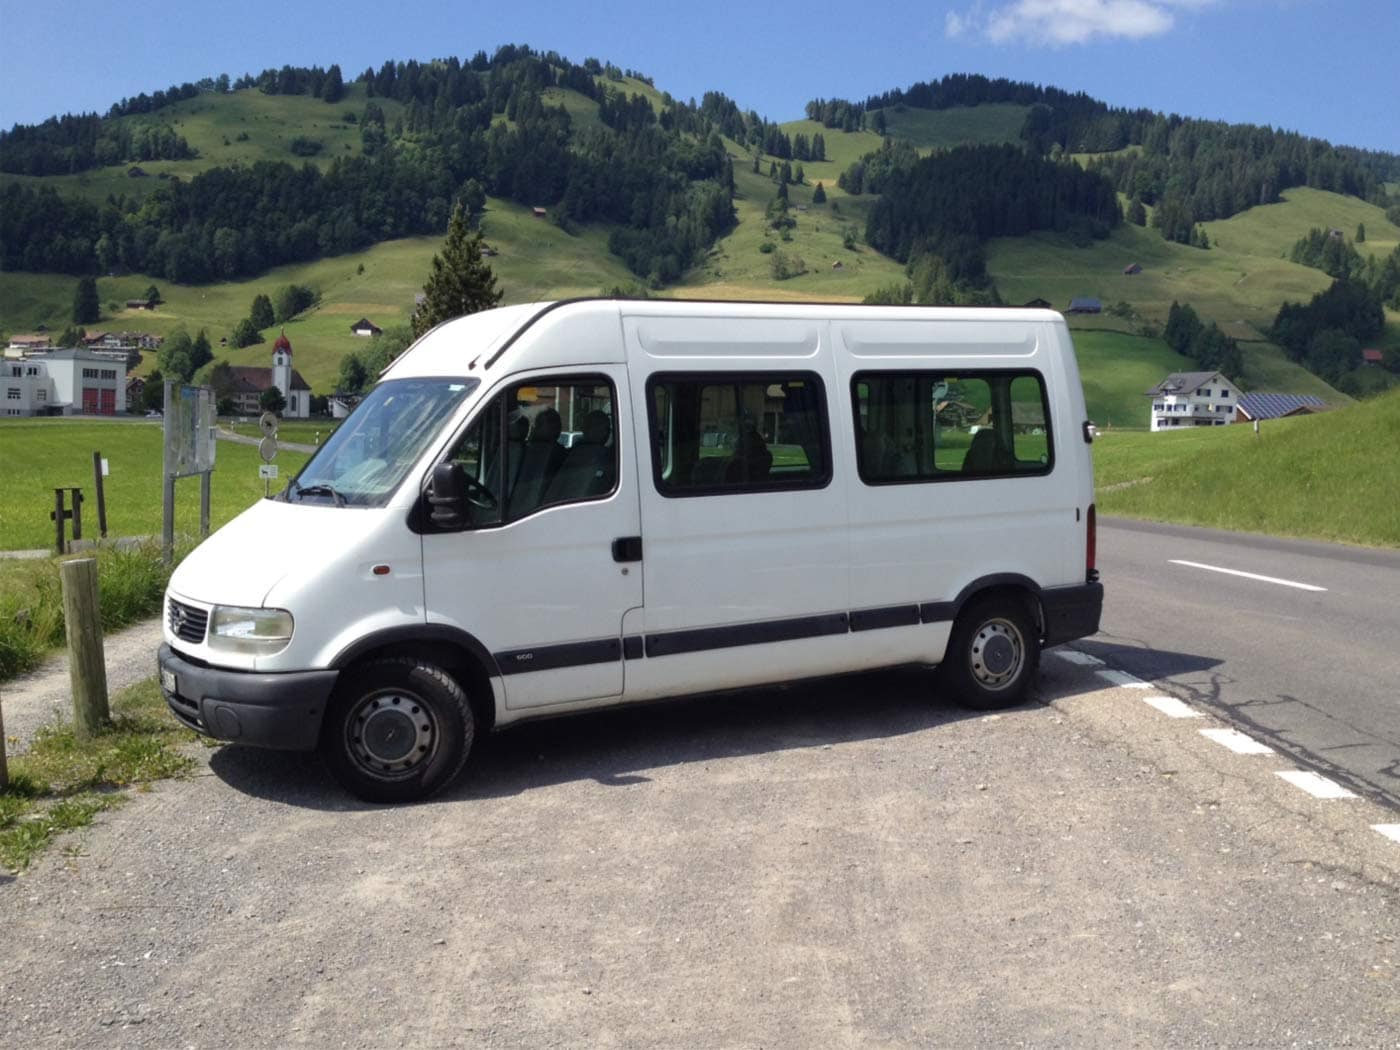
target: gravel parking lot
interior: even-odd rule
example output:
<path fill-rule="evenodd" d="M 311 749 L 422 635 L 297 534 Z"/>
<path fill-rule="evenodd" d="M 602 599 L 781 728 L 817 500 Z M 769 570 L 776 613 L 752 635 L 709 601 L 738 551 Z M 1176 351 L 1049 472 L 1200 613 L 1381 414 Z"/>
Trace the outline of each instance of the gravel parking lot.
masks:
<path fill-rule="evenodd" d="M 482 741 L 466 776 L 435 802 L 401 809 L 366 807 L 339 793 L 312 758 L 229 747 L 206 753 L 207 768 L 195 780 L 165 784 L 62 845 L 22 877 L 0 881 L 0 917 L 12 958 L 0 974 L 0 1044 L 16 1047 L 623 1047 L 1400 1045 L 1399 848 L 1368 829 L 1387 815 L 1360 799 L 1322 804 L 1142 704 L 1131 689 L 1107 688 L 1090 670 L 1047 656 L 1039 703 L 999 715 L 969 715 L 932 696 L 925 673 L 881 673 L 531 725 Z"/>

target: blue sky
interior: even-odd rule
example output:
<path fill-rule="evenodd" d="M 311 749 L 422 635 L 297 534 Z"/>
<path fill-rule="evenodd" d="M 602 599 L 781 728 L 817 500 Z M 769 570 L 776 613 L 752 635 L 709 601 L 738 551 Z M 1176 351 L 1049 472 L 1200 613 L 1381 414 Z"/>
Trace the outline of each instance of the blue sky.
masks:
<path fill-rule="evenodd" d="M 280 65 L 341 65 L 347 79 L 382 60 L 470 55 L 508 42 L 555 50 L 576 62 L 591 56 L 650 74 L 658 87 L 684 99 L 715 89 L 775 120 L 799 119 L 808 98 L 857 98 L 956 71 L 1002 76 L 1086 92 L 1111 104 L 1287 128 L 1340 143 L 1400 152 L 1400 7 L 1395 0 L 979 0 L 766 4 L 713 0 L 708 4 L 542 2 L 522 0 L 501 4 L 292 0 L 115 8 L 92 0 L 0 0 L 0 36 L 5 74 L 0 92 L 0 129 L 69 111 L 103 111 L 119 98 L 225 72 L 235 76 Z"/>

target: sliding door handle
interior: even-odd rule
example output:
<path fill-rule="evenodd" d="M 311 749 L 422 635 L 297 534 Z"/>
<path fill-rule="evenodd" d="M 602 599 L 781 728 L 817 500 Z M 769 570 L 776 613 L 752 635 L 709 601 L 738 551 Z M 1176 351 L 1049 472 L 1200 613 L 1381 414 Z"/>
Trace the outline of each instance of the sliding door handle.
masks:
<path fill-rule="evenodd" d="M 642 537 L 638 536 L 617 538 L 612 543 L 612 557 L 615 562 L 634 562 L 642 560 Z"/>

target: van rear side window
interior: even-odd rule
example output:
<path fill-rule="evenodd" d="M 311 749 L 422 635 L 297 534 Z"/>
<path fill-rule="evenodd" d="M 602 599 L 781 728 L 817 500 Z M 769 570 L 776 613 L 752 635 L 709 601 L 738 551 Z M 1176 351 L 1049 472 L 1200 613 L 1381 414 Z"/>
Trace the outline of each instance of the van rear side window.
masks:
<path fill-rule="evenodd" d="M 1054 464 L 1048 401 L 1042 376 L 1032 371 L 980 371 L 967 373 L 903 372 L 857 373 L 852 382 L 857 459 L 860 476 L 868 485 L 1048 474 Z"/>
<path fill-rule="evenodd" d="M 820 378 L 812 373 L 747 373 L 728 375 L 709 373 L 698 375 L 656 375 L 647 383 L 654 481 L 661 495 L 677 497 L 824 487 L 831 479 L 830 441 L 824 393 Z"/>

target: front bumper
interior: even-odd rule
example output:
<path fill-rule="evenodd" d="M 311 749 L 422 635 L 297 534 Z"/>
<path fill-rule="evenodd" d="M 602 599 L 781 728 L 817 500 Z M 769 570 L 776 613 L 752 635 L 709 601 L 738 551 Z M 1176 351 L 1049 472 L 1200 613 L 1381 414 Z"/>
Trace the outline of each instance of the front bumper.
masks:
<path fill-rule="evenodd" d="M 160 645 L 158 660 L 162 693 L 170 709 L 179 721 L 197 732 L 218 739 L 283 750 L 313 750 L 317 744 L 327 701 L 340 673 L 332 670 L 272 674 L 219 669 L 181 657 L 167 644 Z"/>
<path fill-rule="evenodd" d="M 1043 645 L 1047 647 L 1094 634 L 1099 630 L 1103 599 L 1102 583 L 1094 582 L 1078 586 L 1049 588 L 1041 591 L 1039 596 L 1043 612 L 1045 633 Z"/>

